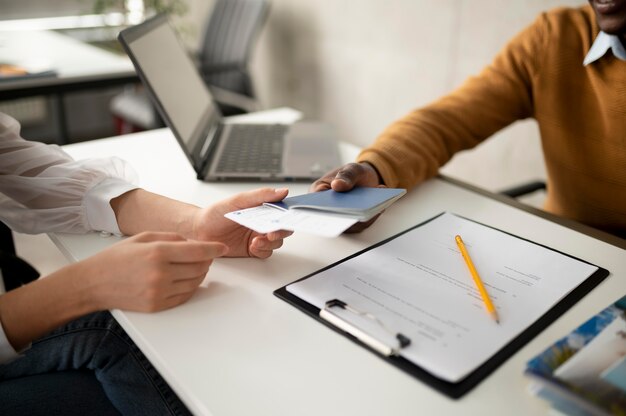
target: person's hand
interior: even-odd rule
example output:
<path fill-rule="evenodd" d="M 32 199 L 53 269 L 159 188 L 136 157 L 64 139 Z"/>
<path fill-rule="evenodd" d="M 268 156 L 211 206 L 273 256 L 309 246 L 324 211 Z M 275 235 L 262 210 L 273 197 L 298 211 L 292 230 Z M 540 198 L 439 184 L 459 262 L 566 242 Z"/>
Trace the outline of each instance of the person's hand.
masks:
<path fill-rule="evenodd" d="M 333 170 L 327 173 L 313 183 L 310 188 L 310 192 L 317 192 L 332 189 L 338 192 L 346 192 L 357 186 L 370 187 L 379 187 L 383 184 L 377 172 L 371 164 L 365 162 L 359 163 L 349 163 L 339 168 Z"/>
<path fill-rule="evenodd" d="M 282 246 L 284 239 L 293 233 L 289 231 L 278 231 L 265 234 L 260 234 L 236 223 L 224 217 L 226 213 L 246 208 L 258 206 L 265 202 L 273 202 L 282 200 L 288 195 L 288 189 L 261 188 L 256 190 L 245 192 L 239 194 L 198 211 L 194 218 L 192 236 L 196 239 L 206 241 L 217 241 L 223 243 L 229 248 L 227 257 L 249 257 L 266 258 L 272 255 L 273 251 Z"/>
<path fill-rule="evenodd" d="M 345 192 L 350 190 L 357 186 L 368 187 L 383 187 L 385 186 L 375 168 L 367 162 L 349 163 L 339 168 L 333 170 L 327 173 L 312 184 L 309 190 L 311 192 L 318 192 L 332 189 L 338 192 Z M 374 223 L 380 215 L 380 213 L 371 219 L 365 222 L 358 222 L 345 231 L 347 233 L 357 233 L 364 230 Z"/>
<path fill-rule="evenodd" d="M 185 302 L 192 296 L 205 277 L 214 258 L 222 256 L 229 250 L 225 245 L 217 242 L 209 242 L 186 240 L 178 234 L 166 232 L 145 232 L 129 238 L 87 259 L 69 266 L 76 273 L 86 280 L 86 292 L 97 309 L 122 309 L 146 312 L 158 311 L 176 306 Z"/>

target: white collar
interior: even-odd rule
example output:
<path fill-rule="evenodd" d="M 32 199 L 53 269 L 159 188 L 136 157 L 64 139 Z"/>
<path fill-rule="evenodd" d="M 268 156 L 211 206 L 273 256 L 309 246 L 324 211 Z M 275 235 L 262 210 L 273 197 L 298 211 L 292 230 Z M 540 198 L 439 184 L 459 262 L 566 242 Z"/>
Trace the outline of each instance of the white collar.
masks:
<path fill-rule="evenodd" d="M 604 56 L 610 48 L 616 58 L 626 61 L 626 50 L 624 46 L 616 35 L 610 35 L 601 31 L 596 38 L 592 46 L 586 56 L 583 62 L 585 66 L 594 62 Z"/>

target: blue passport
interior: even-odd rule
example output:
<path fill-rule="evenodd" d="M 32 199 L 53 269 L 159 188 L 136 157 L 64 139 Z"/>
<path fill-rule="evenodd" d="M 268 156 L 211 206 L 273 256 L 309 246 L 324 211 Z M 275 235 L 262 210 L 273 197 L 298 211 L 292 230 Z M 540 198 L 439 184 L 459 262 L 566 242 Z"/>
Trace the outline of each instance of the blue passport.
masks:
<path fill-rule="evenodd" d="M 280 202 L 264 203 L 266 205 L 278 208 L 282 210 L 299 209 L 313 210 L 335 214 L 339 214 L 347 216 L 363 221 L 367 221 L 385 209 L 406 193 L 406 189 L 394 188 L 380 188 L 358 187 L 346 192 L 338 192 L 330 190 L 305 194 L 286 198 Z"/>

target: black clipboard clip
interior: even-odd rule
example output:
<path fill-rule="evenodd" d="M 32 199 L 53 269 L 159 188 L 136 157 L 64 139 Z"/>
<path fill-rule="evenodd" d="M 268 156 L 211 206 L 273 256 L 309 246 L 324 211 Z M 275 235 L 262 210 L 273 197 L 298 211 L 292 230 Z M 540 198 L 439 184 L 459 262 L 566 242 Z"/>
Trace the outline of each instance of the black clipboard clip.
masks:
<path fill-rule="evenodd" d="M 370 313 L 361 311 L 338 299 L 333 299 L 326 302 L 324 306 L 319 313 L 320 317 L 340 329 L 348 333 L 376 351 L 386 356 L 398 356 L 401 349 L 410 345 L 411 341 L 408 337 L 400 333 L 392 331 L 381 321 L 375 316 Z M 389 346 L 358 328 L 340 317 L 330 309 L 334 307 L 338 307 L 352 313 L 369 319 L 377 323 L 382 328 L 397 339 L 398 342 L 396 346 Z"/>

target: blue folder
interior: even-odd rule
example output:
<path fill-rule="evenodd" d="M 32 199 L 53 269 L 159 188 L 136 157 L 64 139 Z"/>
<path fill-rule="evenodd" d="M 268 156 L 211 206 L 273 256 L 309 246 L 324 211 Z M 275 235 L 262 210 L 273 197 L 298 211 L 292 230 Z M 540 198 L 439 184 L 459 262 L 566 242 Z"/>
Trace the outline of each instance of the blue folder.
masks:
<path fill-rule="evenodd" d="M 363 221 L 367 221 L 390 205 L 406 193 L 406 189 L 394 188 L 380 188 L 358 187 L 346 192 L 338 192 L 330 190 L 305 194 L 286 198 L 279 202 L 265 203 L 265 205 L 272 206 L 283 210 L 296 209 L 308 209 L 349 216 Z"/>

